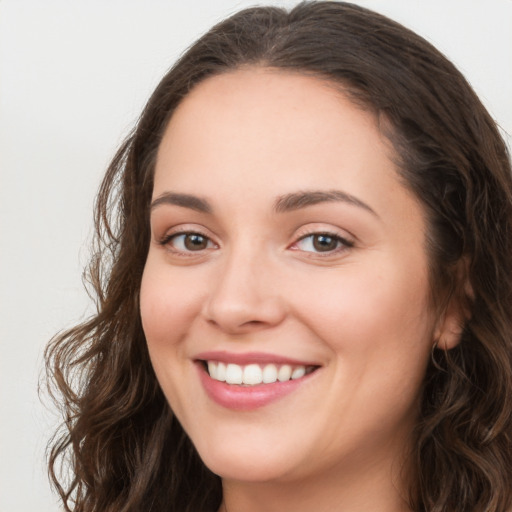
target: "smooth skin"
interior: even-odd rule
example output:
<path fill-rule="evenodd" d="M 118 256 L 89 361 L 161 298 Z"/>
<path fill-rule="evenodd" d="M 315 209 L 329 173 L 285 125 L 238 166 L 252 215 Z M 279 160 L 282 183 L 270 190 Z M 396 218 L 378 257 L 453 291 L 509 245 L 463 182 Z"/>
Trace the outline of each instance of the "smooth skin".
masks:
<path fill-rule="evenodd" d="M 171 119 L 158 152 L 151 217 L 152 239 L 142 282 L 141 313 L 152 364 L 165 395 L 206 465 L 223 478 L 224 498 L 222 509 L 231 512 L 291 511 L 396 512 L 409 510 L 406 502 L 409 467 L 406 459 L 418 410 L 420 388 L 433 343 L 449 349 L 458 342 L 457 314 L 437 315 L 431 301 L 425 242 L 426 225 L 421 204 L 400 182 L 389 141 L 380 132 L 374 115 L 355 106 L 335 87 L 317 78 L 265 68 L 248 68 L 206 79 L 183 100 Z M 210 400 L 199 380 L 195 355 L 212 349 L 233 353 L 262 352 L 314 363 L 320 367 L 292 393 L 254 411 L 233 411 Z"/>

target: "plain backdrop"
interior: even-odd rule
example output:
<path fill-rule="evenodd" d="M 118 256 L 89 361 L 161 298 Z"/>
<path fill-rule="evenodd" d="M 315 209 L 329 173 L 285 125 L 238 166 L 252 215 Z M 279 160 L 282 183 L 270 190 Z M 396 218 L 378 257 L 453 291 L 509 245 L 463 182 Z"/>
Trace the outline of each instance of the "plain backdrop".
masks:
<path fill-rule="evenodd" d="M 257 2 L 226 0 L 44 0 L 0 0 L 0 234 L 0 512 L 48 512 L 62 509 L 51 493 L 44 470 L 44 451 L 47 440 L 58 420 L 53 410 L 38 399 L 37 388 L 42 369 L 42 352 L 49 338 L 59 330 L 72 325 L 92 311 L 81 283 L 82 270 L 87 261 L 92 222 L 92 204 L 102 175 L 117 146 L 131 128 L 149 94 L 179 54 L 213 24 L 232 12 Z M 391 16 L 426 37 L 460 67 L 503 130 L 510 147 L 512 127 L 512 0 L 361 0 L 356 2 Z M 295 1 L 272 3 L 292 6 Z"/>

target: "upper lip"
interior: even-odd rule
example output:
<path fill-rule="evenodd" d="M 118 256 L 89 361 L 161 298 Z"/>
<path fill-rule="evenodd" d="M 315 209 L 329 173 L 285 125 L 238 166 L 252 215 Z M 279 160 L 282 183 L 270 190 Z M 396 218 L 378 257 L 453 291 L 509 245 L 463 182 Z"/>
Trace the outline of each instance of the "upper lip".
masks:
<path fill-rule="evenodd" d="M 300 360 L 280 355 L 260 352 L 256 352 L 236 353 L 224 351 L 207 351 L 197 354 L 194 358 L 195 360 L 210 361 L 214 361 L 243 365 L 254 363 L 258 364 L 269 364 L 273 363 L 282 365 L 286 364 L 298 366 L 320 366 L 317 362 Z"/>

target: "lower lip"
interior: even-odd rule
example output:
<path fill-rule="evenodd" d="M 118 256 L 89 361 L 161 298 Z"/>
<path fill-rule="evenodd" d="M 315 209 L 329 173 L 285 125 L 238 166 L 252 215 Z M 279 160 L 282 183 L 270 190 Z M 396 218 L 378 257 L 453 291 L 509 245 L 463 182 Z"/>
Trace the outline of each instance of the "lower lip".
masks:
<path fill-rule="evenodd" d="M 248 411 L 258 409 L 274 402 L 298 389 L 312 374 L 309 374 L 299 379 L 273 383 L 249 386 L 237 385 L 231 385 L 211 378 L 202 365 L 198 363 L 197 365 L 202 384 L 209 398 L 218 404 L 229 409 L 243 411 Z"/>

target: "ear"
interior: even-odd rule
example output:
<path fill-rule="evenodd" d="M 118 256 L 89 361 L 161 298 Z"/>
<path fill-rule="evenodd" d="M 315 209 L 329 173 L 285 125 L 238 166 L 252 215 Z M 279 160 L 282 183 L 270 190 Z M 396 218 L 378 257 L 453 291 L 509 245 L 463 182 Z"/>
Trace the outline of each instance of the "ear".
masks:
<path fill-rule="evenodd" d="M 446 310 L 438 320 L 434 336 L 435 344 L 437 348 L 444 350 L 450 350 L 459 344 L 465 324 L 465 319 L 459 306 L 453 303 L 456 298 L 452 298 Z"/>
<path fill-rule="evenodd" d="M 437 321 L 434 333 L 434 338 L 437 348 L 444 350 L 450 350 L 459 344 L 465 325 L 470 318 L 472 313 L 471 311 L 474 300 L 474 294 L 473 289 L 469 280 L 469 261 L 464 257 L 456 266 L 454 273 L 455 284 L 441 313 Z"/>

